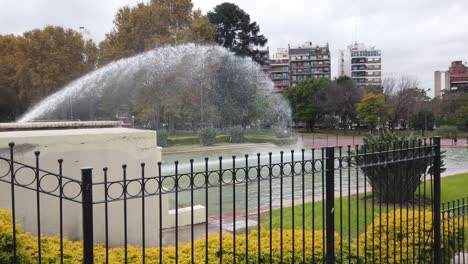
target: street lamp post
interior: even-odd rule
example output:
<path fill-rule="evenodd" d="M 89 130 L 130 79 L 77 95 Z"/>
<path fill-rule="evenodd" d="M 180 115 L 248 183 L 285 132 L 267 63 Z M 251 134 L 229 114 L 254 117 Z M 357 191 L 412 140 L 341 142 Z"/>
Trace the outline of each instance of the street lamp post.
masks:
<path fill-rule="evenodd" d="M 423 138 L 425 135 L 425 131 L 427 131 L 427 111 L 429 110 L 425 109 L 424 110 L 424 125 L 422 134 Z M 425 89 L 423 90 L 425 93 L 430 91 L 429 87 L 428 89 Z"/>

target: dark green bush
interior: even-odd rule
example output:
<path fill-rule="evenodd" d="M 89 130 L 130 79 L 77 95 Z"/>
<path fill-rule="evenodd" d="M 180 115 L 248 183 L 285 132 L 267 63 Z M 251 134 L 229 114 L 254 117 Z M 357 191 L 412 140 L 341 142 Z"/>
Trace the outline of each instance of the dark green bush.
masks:
<path fill-rule="evenodd" d="M 275 129 L 275 136 L 278 138 L 290 138 L 291 136 L 291 131 L 289 129 L 285 128 L 282 129 L 278 128 L 279 129 Z"/>
<path fill-rule="evenodd" d="M 214 128 L 210 127 L 206 128 L 204 128 L 199 131 L 200 144 L 203 146 L 208 146 L 212 145 L 216 143 L 216 131 Z"/>
<path fill-rule="evenodd" d="M 215 139 L 215 142 L 218 143 L 223 143 L 230 142 L 231 140 L 231 136 L 227 135 L 217 135 Z"/>
<path fill-rule="evenodd" d="M 168 145 L 168 137 L 169 135 L 167 130 L 161 129 L 156 132 L 157 136 L 157 145 L 163 147 L 167 147 Z"/>
<path fill-rule="evenodd" d="M 240 126 L 234 126 L 236 127 L 232 127 L 229 131 L 229 134 L 231 138 L 231 142 L 234 143 L 242 143 L 244 140 L 244 129 Z"/>
<path fill-rule="evenodd" d="M 245 136 L 244 139 L 245 139 L 244 142 L 253 143 L 272 143 L 276 145 L 289 145 L 293 144 L 298 140 L 295 138 L 276 138 L 263 136 Z"/>
<path fill-rule="evenodd" d="M 440 136 L 446 138 L 453 139 L 457 139 L 458 137 L 459 131 L 457 127 L 455 126 L 448 126 L 444 125 L 436 129 L 435 133 Z"/>
<path fill-rule="evenodd" d="M 369 134 L 363 138 L 364 145 L 359 148 L 359 154 L 357 162 L 368 179 L 373 191 L 378 198 L 383 202 L 397 203 L 411 200 L 415 192 L 420 185 L 424 176 L 432 170 L 432 158 L 419 158 L 431 155 L 427 148 L 418 148 L 422 142 L 420 137 L 412 135 L 406 136 L 399 136 L 385 129 L 377 136 Z"/>
<path fill-rule="evenodd" d="M 199 144 L 200 141 L 198 136 L 186 136 L 182 137 L 178 137 L 168 138 L 168 145 L 172 146 L 175 145 L 195 145 Z"/>

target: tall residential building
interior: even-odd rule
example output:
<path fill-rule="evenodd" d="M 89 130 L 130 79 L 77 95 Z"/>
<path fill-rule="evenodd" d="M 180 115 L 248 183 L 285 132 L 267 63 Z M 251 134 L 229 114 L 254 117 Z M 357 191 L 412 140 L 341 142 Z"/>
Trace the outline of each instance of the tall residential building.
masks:
<path fill-rule="evenodd" d="M 294 85 L 304 80 L 322 78 L 331 79 L 331 75 L 330 52 L 328 43 L 322 46 L 313 44 L 312 42 L 307 42 L 302 45 L 294 47 L 288 46 L 290 77 L 291 85 Z"/>
<path fill-rule="evenodd" d="M 448 71 L 445 71 L 444 86 L 445 86 L 443 90 L 441 86 L 442 80 L 442 76 L 441 71 L 434 71 L 434 85 L 435 97 L 439 97 L 445 94 L 452 92 L 468 92 L 468 65 L 463 63 L 462 61 L 452 61 Z"/>
<path fill-rule="evenodd" d="M 287 49 L 283 48 L 278 48 L 276 54 L 273 54 L 273 56 L 270 60 L 270 77 L 274 84 L 275 90 L 277 92 L 283 92 L 286 88 L 290 86 L 289 58 L 289 54 Z"/>
<path fill-rule="evenodd" d="M 460 91 L 468 91 L 468 66 L 461 61 L 452 61 L 451 65 L 448 72 L 446 72 L 446 86 L 445 88 L 447 92 Z"/>
<path fill-rule="evenodd" d="M 258 50 L 258 59 L 261 69 L 267 76 L 269 75 L 270 65 L 270 56 L 269 49 L 268 47 L 264 50 Z"/>
<path fill-rule="evenodd" d="M 338 76 L 347 76 L 353 79 L 359 86 L 374 85 L 382 85 L 381 70 L 381 51 L 372 46 L 367 46 L 362 43 L 356 43 L 348 46 L 346 49 L 339 52 L 339 63 Z"/>

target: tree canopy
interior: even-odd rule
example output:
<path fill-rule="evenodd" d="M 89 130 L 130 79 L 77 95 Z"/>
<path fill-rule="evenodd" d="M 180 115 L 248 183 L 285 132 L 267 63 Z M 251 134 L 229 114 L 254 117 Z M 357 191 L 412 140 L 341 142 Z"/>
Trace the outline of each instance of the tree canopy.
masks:
<path fill-rule="evenodd" d="M 308 129 L 313 130 L 317 122 L 325 115 L 325 111 L 323 109 L 323 92 L 330 85 L 330 81 L 323 79 L 312 79 L 298 83 L 296 86 L 287 88 L 285 95 L 289 100 L 292 112 L 292 117 L 295 122 L 305 122 Z"/>
<path fill-rule="evenodd" d="M 154 48 L 165 45 L 181 44 L 190 42 L 197 43 L 214 43 L 214 38 L 216 30 L 206 17 L 201 14 L 200 10 L 193 10 L 193 5 L 191 0 L 152 0 L 147 3 L 140 3 L 134 7 L 130 7 L 126 6 L 118 10 L 114 20 L 114 27 L 112 31 L 106 35 L 105 40 L 99 44 L 101 53 L 100 64 L 104 64 L 117 59 L 130 56 Z"/>
<path fill-rule="evenodd" d="M 230 50 L 238 55 L 250 57 L 255 61 L 260 62 L 259 53 L 257 46 L 263 47 L 267 42 L 267 38 L 263 35 L 261 35 L 259 25 L 255 22 L 251 22 L 250 15 L 236 5 L 234 4 L 225 2 L 216 6 L 212 11 L 208 12 L 207 16 L 212 24 L 216 27 L 217 31 L 215 39 L 218 44 Z"/>
<path fill-rule="evenodd" d="M 432 111 L 426 109 L 418 111 L 414 114 L 413 115 L 411 119 L 411 127 L 418 130 L 425 131 L 432 131 L 435 123 L 435 117 Z"/>
<path fill-rule="evenodd" d="M 385 98 L 383 94 L 369 93 L 363 97 L 361 101 L 356 105 L 357 117 L 360 122 L 365 124 L 372 129 L 376 127 L 385 123 L 391 111 L 390 107 L 386 104 Z"/>
<path fill-rule="evenodd" d="M 0 97 L 1 121 L 12 121 L 34 103 L 49 95 L 68 82 L 95 68 L 97 57 L 97 48 L 91 40 L 85 40 L 79 32 L 57 26 L 48 26 L 43 29 L 37 29 L 23 33 L 21 36 L 8 35 L 0 36 Z"/>

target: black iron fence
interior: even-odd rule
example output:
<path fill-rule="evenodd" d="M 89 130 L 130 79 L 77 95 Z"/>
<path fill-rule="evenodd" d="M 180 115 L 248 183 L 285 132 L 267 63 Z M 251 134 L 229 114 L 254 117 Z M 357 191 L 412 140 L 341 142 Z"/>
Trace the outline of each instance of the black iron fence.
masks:
<path fill-rule="evenodd" d="M 149 171 L 144 163 L 139 164 L 139 174 L 130 173 L 126 164 L 120 170 L 83 168 L 79 179 L 63 176 L 62 160 L 57 161 L 57 173 L 41 170 L 40 152 L 35 152 L 35 165 L 28 165 L 15 160 L 14 144 L 10 144 L 9 153 L 0 159 L 0 181 L 2 206 L 11 209 L 11 214 L 7 212 L 0 215 L 0 223 L 7 227 L 0 232 L 6 242 L 0 254 L 0 262 L 25 263 L 270 263 L 448 263 L 464 263 L 467 246 L 465 236 L 466 200 L 461 200 L 440 205 L 440 179 L 441 165 L 440 138 L 413 141 L 396 142 L 271 153 L 225 159 L 195 161 L 191 160 L 187 163 L 157 164 L 157 171 Z"/>

